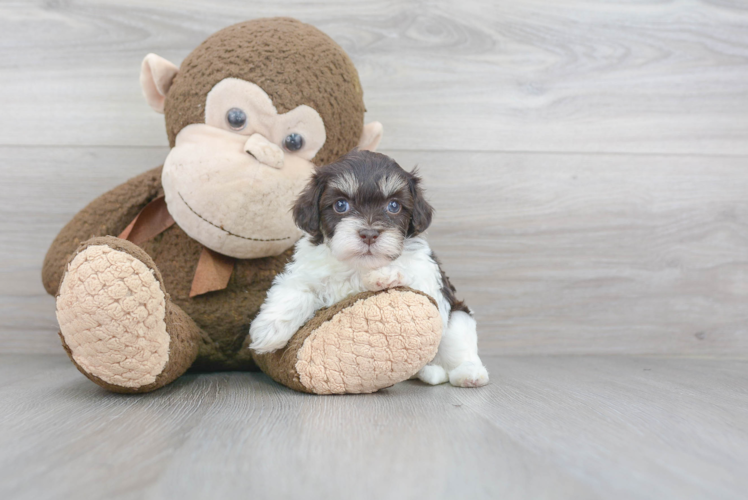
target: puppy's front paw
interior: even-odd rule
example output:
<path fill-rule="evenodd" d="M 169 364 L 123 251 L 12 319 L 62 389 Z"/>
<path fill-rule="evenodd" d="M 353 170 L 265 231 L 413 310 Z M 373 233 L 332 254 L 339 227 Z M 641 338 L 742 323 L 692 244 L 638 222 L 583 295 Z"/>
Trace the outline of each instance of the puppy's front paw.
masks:
<path fill-rule="evenodd" d="M 250 329 L 250 337 L 252 341 L 249 348 L 259 354 L 264 354 L 273 352 L 286 346 L 295 331 L 287 332 L 288 328 L 278 322 L 268 323 L 261 322 L 257 324 L 253 323 Z"/>
<path fill-rule="evenodd" d="M 471 362 L 464 362 L 449 372 L 449 381 L 451 385 L 464 388 L 485 386 L 488 383 L 489 379 L 488 373 L 485 367 L 479 363 Z"/>
<path fill-rule="evenodd" d="M 363 282 L 365 287 L 371 291 L 378 291 L 404 285 L 404 276 L 399 270 L 389 267 L 384 267 L 382 268 L 373 270 L 363 277 Z"/>

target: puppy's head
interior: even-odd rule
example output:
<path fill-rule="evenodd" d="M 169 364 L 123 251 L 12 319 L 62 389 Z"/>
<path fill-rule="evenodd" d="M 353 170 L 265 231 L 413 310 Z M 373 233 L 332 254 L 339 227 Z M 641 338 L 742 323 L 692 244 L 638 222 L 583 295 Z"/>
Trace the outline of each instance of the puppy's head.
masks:
<path fill-rule="evenodd" d="M 336 258 L 359 266 L 374 268 L 383 266 L 400 255 L 406 238 L 423 232 L 430 225 L 433 209 L 425 200 L 419 184 L 420 180 L 415 172 L 406 172 L 392 159 L 382 154 L 365 151 L 353 151 L 336 162 L 317 169 L 310 182 L 294 205 L 293 213 L 297 226 L 310 235 L 310 240 L 314 245 L 327 244 Z"/>

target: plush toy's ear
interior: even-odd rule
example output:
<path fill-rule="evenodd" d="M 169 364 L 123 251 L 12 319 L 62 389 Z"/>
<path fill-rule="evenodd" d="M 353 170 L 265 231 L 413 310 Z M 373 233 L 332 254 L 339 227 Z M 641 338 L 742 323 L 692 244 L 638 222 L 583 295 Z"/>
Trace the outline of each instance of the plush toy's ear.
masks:
<path fill-rule="evenodd" d="M 408 236 L 415 236 L 425 231 L 431 224 L 434 208 L 426 201 L 422 190 L 419 184 L 421 180 L 415 168 L 411 173 L 408 180 L 409 187 L 413 201 L 413 209 L 411 215 L 411 219 L 408 230 Z"/>
<path fill-rule="evenodd" d="M 382 138 L 383 132 L 383 125 L 379 122 L 371 122 L 371 123 L 364 125 L 361 137 L 357 147 L 360 150 L 375 151 Z"/>
<path fill-rule="evenodd" d="M 324 237 L 320 225 L 320 212 L 319 208 L 321 197 L 325 187 L 325 183 L 319 175 L 315 174 L 310 182 L 296 201 L 293 207 L 293 215 L 296 225 L 303 231 L 307 233 L 311 236 L 311 242 L 316 245 L 322 244 Z"/>
<path fill-rule="evenodd" d="M 174 64 L 156 54 L 150 53 L 144 59 L 141 66 L 140 82 L 143 93 L 149 105 L 156 111 L 160 113 L 164 113 L 164 106 L 165 98 L 171 86 L 173 81 L 179 70 Z"/>

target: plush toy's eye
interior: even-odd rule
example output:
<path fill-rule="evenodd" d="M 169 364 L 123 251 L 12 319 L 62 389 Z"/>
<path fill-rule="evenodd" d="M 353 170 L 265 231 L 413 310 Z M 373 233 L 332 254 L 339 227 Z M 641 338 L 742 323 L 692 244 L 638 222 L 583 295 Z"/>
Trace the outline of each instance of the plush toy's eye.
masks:
<path fill-rule="evenodd" d="M 286 150 L 291 151 L 297 151 L 301 149 L 304 145 L 304 140 L 302 136 L 297 133 L 292 133 L 284 138 L 283 144 Z"/>
<path fill-rule="evenodd" d="M 344 213 L 348 211 L 350 207 L 348 201 L 341 199 L 335 202 L 333 206 L 336 213 Z"/>
<path fill-rule="evenodd" d="M 387 211 L 390 213 L 395 214 L 399 213 L 401 209 L 401 204 L 396 201 L 393 200 L 388 203 L 387 207 Z"/>
<path fill-rule="evenodd" d="M 235 130 L 239 130 L 243 129 L 246 125 L 247 119 L 245 112 L 238 108 L 231 108 L 227 113 L 226 118 L 228 123 L 231 128 Z"/>

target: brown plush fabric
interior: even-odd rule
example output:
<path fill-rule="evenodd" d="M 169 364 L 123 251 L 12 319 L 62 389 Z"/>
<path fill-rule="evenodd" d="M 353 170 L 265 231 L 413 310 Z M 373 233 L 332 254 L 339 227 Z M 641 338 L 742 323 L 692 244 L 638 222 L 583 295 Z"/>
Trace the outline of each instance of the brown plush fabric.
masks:
<path fill-rule="evenodd" d="M 239 78 L 256 84 L 270 96 L 279 113 L 285 113 L 300 105 L 308 105 L 319 113 L 325 124 L 327 138 L 325 144 L 312 161 L 319 165 L 328 163 L 355 148 L 362 133 L 364 112 L 363 93 L 355 67 L 343 49 L 325 34 L 312 26 L 290 18 L 274 18 L 254 20 L 233 25 L 210 36 L 184 60 L 166 98 L 165 107 L 167 132 L 172 148 L 179 130 L 190 124 L 204 123 L 205 97 L 212 87 L 225 78 Z"/>
<path fill-rule="evenodd" d="M 165 319 L 167 332 L 170 338 L 168 363 L 152 383 L 138 387 L 124 387 L 109 383 L 97 377 L 81 367 L 75 360 L 72 353 L 61 332 L 59 334 L 63 347 L 76 367 L 87 377 L 97 384 L 113 392 L 126 393 L 141 393 L 153 391 L 171 382 L 184 373 L 193 363 L 198 354 L 199 346 L 206 342 L 207 336 L 184 311 L 170 301 L 163 284 L 163 279 L 156 264 L 145 251 L 128 241 L 109 236 L 93 238 L 83 243 L 75 254 L 71 256 L 70 261 L 81 251 L 92 246 L 105 245 L 115 250 L 127 253 L 145 264 L 153 273 L 166 297 L 166 304 Z"/>
<path fill-rule="evenodd" d="M 149 202 L 161 194 L 161 167 L 157 167 L 129 180 L 97 198 L 76 214 L 72 220 L 60 231 L 47 252 L 42 269 L 42 280 L 46 291 L 51 295 L 56 295 L 60 281 L 67 263 L 81 243 L 93 237 L 120 234 Z"/>
<path fill-rule="evenodd" d="M 143 249 L 152 257 L 164 277 L 164 283 L 172 301 L 181 307 L 212 339 L 212 344 L 203 346 L 193 368 L 198 370 L 255 369 L 252 359 L 237 356 L 241 346 L 274 278 L 282 270 L 292 254 L 292 248 L 280 256 L 246 260 L 237 260 L 227 287 L 223 290 L 208 293 L 191 298 L 190 293 L 192 281 L 203 247 L 184 233 L 178 225 L 174 225 L 155 238 L 143 244 Z"/>

